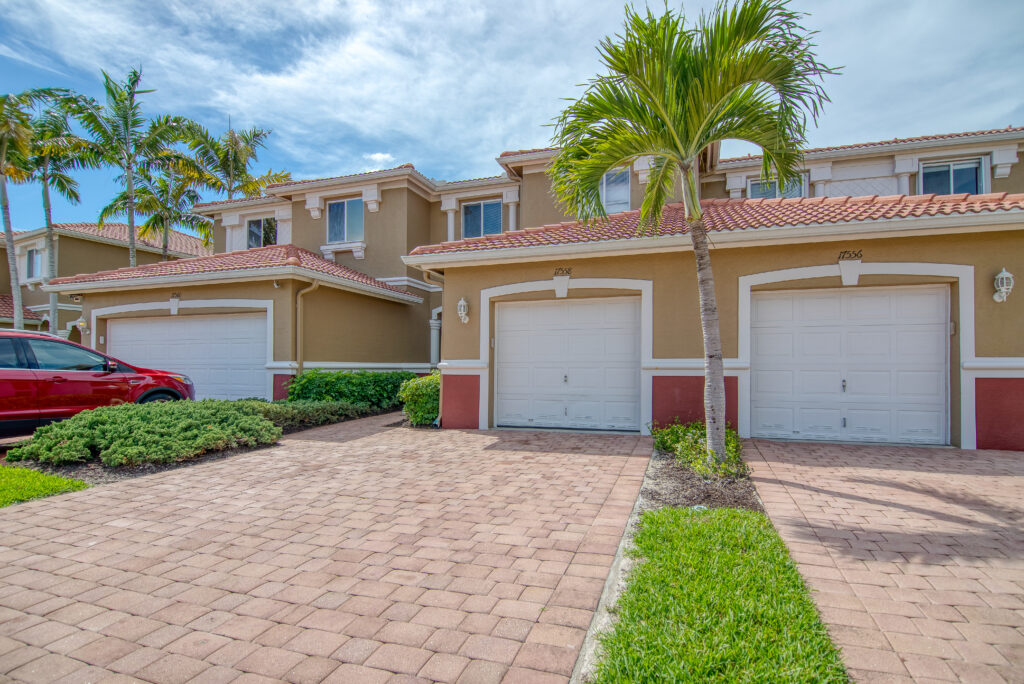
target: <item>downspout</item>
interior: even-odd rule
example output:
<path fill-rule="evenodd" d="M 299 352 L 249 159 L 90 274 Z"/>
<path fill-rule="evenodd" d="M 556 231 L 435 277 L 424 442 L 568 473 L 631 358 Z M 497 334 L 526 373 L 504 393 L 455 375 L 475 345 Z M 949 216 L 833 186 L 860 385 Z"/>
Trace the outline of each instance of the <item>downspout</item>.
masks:
<path fill-rule="evenodd" d="M 300 290 L 296 295 L 296 301 L 295 314 L 296 320 L 295 324 L 296 328 L 295 334 L 296 346 L 297 375 L 302 375 L 304 368 L 304 356 L 303 352 L 304 342 L 304 322 L 303 299 L 304 295 L 315 291 L 319 288 L 321 280 L 314 280 L 310 285 Z"/>

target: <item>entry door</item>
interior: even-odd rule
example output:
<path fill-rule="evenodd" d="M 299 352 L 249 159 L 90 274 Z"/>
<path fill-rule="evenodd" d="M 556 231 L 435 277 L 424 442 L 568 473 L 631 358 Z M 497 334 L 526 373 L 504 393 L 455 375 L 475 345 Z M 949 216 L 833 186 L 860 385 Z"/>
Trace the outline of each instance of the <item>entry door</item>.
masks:
<path fill-rule="evenodd" d="M 267 328 L 265 314 L 202 315 L 183 315 L 109 320 L 107 325 L 108 353 L 130 364 L 141 367 L 183 373 L 193 380 L 197 398 L 237 399 L 252 397 L 266 397 Z"/>
<path fill-rule="evenodd" d="M 751 344 L 751 432 L 753 436 L 792 439 L 936 444 L 948 444 L 948 287 L 929 287 L 836 289 L 798 292 L 755 293 L 752 299 Z"/>
<path fill-rule="evenodd" d="M 529 302 L 501 303 L 495 306 L 495 421 L 498 426 L 576 428 L 618 430 L 640 430 L 640 299 L 633 297 Z"/>

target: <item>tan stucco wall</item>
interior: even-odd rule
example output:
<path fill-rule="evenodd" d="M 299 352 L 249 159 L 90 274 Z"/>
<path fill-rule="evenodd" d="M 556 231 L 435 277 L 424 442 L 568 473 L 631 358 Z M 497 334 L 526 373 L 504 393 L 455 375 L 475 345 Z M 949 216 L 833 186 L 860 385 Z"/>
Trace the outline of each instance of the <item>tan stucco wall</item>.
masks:
<path fill-rule="evenodd" d="M 57 270 L 60 277 L 120 268 L 129 266 L 129 252 L 127 246 L 117 246 L 61 235 L 58 240 L 58 249 Z M 161 254 L 140 250 L 136 250 L 137 265 L 151 264 L 161 261 Z"/>
<path fill-rule="evenodd" d="M 737 356 L 738 276 L 782 269 L 835 263 L 839 250 L 862 250 L 864 262 L 920 262 L 970 264 L 975 265 L 976 313 L 976 348 L 978 356 L 1024 356 L 1024 297 L 1012 297 L 1003 305 L 992 301 L 993 278 L 1003 266 L 1012 272 L 1024 273 L 1024 233 L 1016 231 L 937 236 L 724 249 L 713 250 L 713 262 L 725 357 Z M 500 266 L 450 268 L 445 271 L 444 307 L 451 311 L 460 297 L 466 297 L 472 308 L 479 306 L 479 291 L 487 287 L 525 281 L 551 279 L 555 267 L 571 267 L 573 278 L 591 277 L 651 279 L 654 283 L 654 358 L 700 358 L 703 353 L 694 261 L 690 251 L 650 255 L 558 260 Z M 446 325 L 441 357 L 448 360 L 478 357 L 478 316 L 471 316 L 470 324 Z M 942 278 L 901 276 L 862 276 L 858 286 L 892 285 L 949 282 Z M 770 289 L 788 289 L 841 286 L 838 277 L 773 284 Z M 547 299 L 553 295 L 543 291 L 532 298 Z"/>
<path fill-rule="evenodd" d="M 1021 161 L 1011 166 L 1009 175 L 1004 178 L 993 178 L 991 184 L 992 192 L 1024 193 L 1024 159 Z M 1018 151 L 1018 158 L 1024 157 L 1024 151 Z"/>
<path fill-rule="evenodd" d="M 571 220 L 558 204 L 550 192 L 550 182 L 546 173 L 535 173 L 523 174 L 520 192 L 520 227 L 536 227 Z"/>

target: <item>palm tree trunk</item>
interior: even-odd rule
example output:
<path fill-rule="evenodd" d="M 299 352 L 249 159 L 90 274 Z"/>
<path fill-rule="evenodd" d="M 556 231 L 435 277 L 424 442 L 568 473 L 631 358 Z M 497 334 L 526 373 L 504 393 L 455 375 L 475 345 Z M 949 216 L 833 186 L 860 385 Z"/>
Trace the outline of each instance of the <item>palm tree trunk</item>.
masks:
<path fill-rule="evenodd" d="M 5 241 L 10 278 L 11 291 L 13 303 L 13 328 L 18 329 L 24 329 L 24 324 L 22 301 L 22 295 L 18 276 L 17 263 L 10 212 L 5 173 L 3 172 L 2 161 L 5 157 L 6 145 L 5 143 L 0 151 L 0 205 L 2 212 L 5 237 Z"/>
<path fill-rule="evenodd" d="M 51 203 L 48 184 L 49 178 L 45 169 L 42 176 L 42 188 L 44 211 L 46 226 L 46 232 L 45 236 L 47 248 L 47 285 L 56 275 L 56 245 L 52 220 Z M 59 323 L 58 294 L 54 292 L 49 292 L 49 332 L 54 333 L 59 332 Z"/>
<path fill-rule="evenodd" d="M 705 378 L 704 403 L 709 457 L 722 461 L 726 457 L 725 436 L 725 399 L 723 355 L 719 319 L 711 260 L 706 230 L 702 218 L 688 223 L 696 262 L 701 321 L 705 355 Z"/>
<path fill-rule="evenodd" d="M 125 164 L 125 172 L 127 203 L 128 237 L 130 267 L 137 266 L 135 230 L 135 208 L 133 166 L 130 161 Z"/>
<path fill-rule="evenodd" d="M 162 260 L 166 262 L 169 258 L 168 254 L 169 240 L 169 227 L 165 224 L 162 228 Z"/>

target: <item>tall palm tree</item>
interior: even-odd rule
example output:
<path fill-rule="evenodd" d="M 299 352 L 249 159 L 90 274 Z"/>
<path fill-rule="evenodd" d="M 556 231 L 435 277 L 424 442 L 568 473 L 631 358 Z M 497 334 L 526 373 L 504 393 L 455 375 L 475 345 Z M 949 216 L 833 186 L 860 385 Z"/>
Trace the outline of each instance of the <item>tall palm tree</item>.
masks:
<path fill-rule="evenodd" d="M 40 99 L 42 91 L 26 91 L 18 94 L 8 93 L 0 96 L 0 208 L 2 215 L 13 305 L 14 329 L 24 328 L 22 301 L 7 188 L 7 181 L 24 182 L 28 176 L 26 165 L 33 133 L 30 109 Z"/>
<path fill-rule="evenodd" d="M 265 146 L 265 141 L 272 131 L 266 129 L 256 128 L 241 130 L 229 129 L 219 138 L 214 137 L 202 125 L 192 124 L 186 134 L 188 145 L 194 154 L 190 164 L 183 167 L 183 171 L 191 181 L 227 195 L 232 200 L 237 192 L 246 197 L 256 197 L 270 184 L 291 180 L 290 172 L 269 170 L 263 175 L 253 175 L 250 169 L 252 163 L 258 160 L 257 151 Z"/>
<path fill-rule="evenodd" d="M 135 208 L 138 213 L 149 216 L 139 228 L 139 236 L 145 239 L 160 237 L 162 242 L 162 259 L 168 261 L 169 231 L 179 226 L 192 229 L 206 245 L 212 240 L 212 222 L 206 217 L 193 213 L 190 208 L 202 199 L 198 192 L 178 171 L 173 162 L 160 165 L 159 174 L 154 174 L 152 169 L 141 170 L 136 179 L 135 198 Z M 101 224 L 113 216 L 126 214 L 128 207 L 127 191 L 123 191 L 101 210 L 99 219 Z"/>
<path fill-rule="evenodd" d="M 593 78 L 580 98 L 569 105 L 555 122 L 554 142 L 561 147 L 549 170 L 556 196 L 583 221 L 594 222 L 607 218 L 600 199 L 599 184 L 603 174 L 645 156 L 650 159 L 650 172 L 641 208 L 641 231 L 657 230 L 664 206 L 679 183 L 695 260 L 705 360 L 704 404 L 709 458 L 720 459 L 725 456 L 725 401 L 723 355 L 709 244 L 700 202 L 701 159 L 712 145 L 731 138 L 756 144 L 763 151 L 763 176 L 778 178 L 781 184 L 797 178 L 808 114 L 816 119 L 827 98 L 822 86 L 823 76 L 836 72 L 816 61 L 811 34 L 800 25 L 801 14 L 790 10 L 786 0 L 746 0 L 720 4 L 710 13 L 702 14 L 691 29 L 682 14 L 667 10 L 660 16 L 628 9 L 623 35 L 604 39 L 597 50 L 607 73 Z"/>
<path fill-rule="evenodd" d="M 28 180 L 40 183 L 44 210 L 48 261 L 47 268 L 47 282 L 56 276 L 56 248 L 52 218 L 51 189 L 75 205 L 80 201 L 77 182 L 71 175 L 72 171 L 98 165 L 98 156 L 88 142 L 75 134 L 70 127 L 66 102 L 54 102 L 32 120 L 33 138 L 30 144 L 30 154 L 28 160 Z M 52 291 L 49 295 L 49 312 L 50 330 L 55 331 L 58 324 L 58 294 Z"/>
<path fill-rule="evenodd" d="M 137 266 L 136 251 L 135 200 L 136 172 L 152 164 L 168 151 L 170 144 L 180 141 L 189 122 L 184 117 L 162 116 L 149 120 L 144 117 L 138 95 L 149 93 L 154 90 L 140 90 L 141 71 L 132 69 L 123 82 L 114 81 L 104 70 L 105 103 L 101 104 L 91 98 L 82 100 L 74 107 L 74 114 L 93 141 L 103 151 L 102 158 L 105 163 L 121 170 L 126 198 L 125 212 L 128 224 L 129 266 Z"/>

